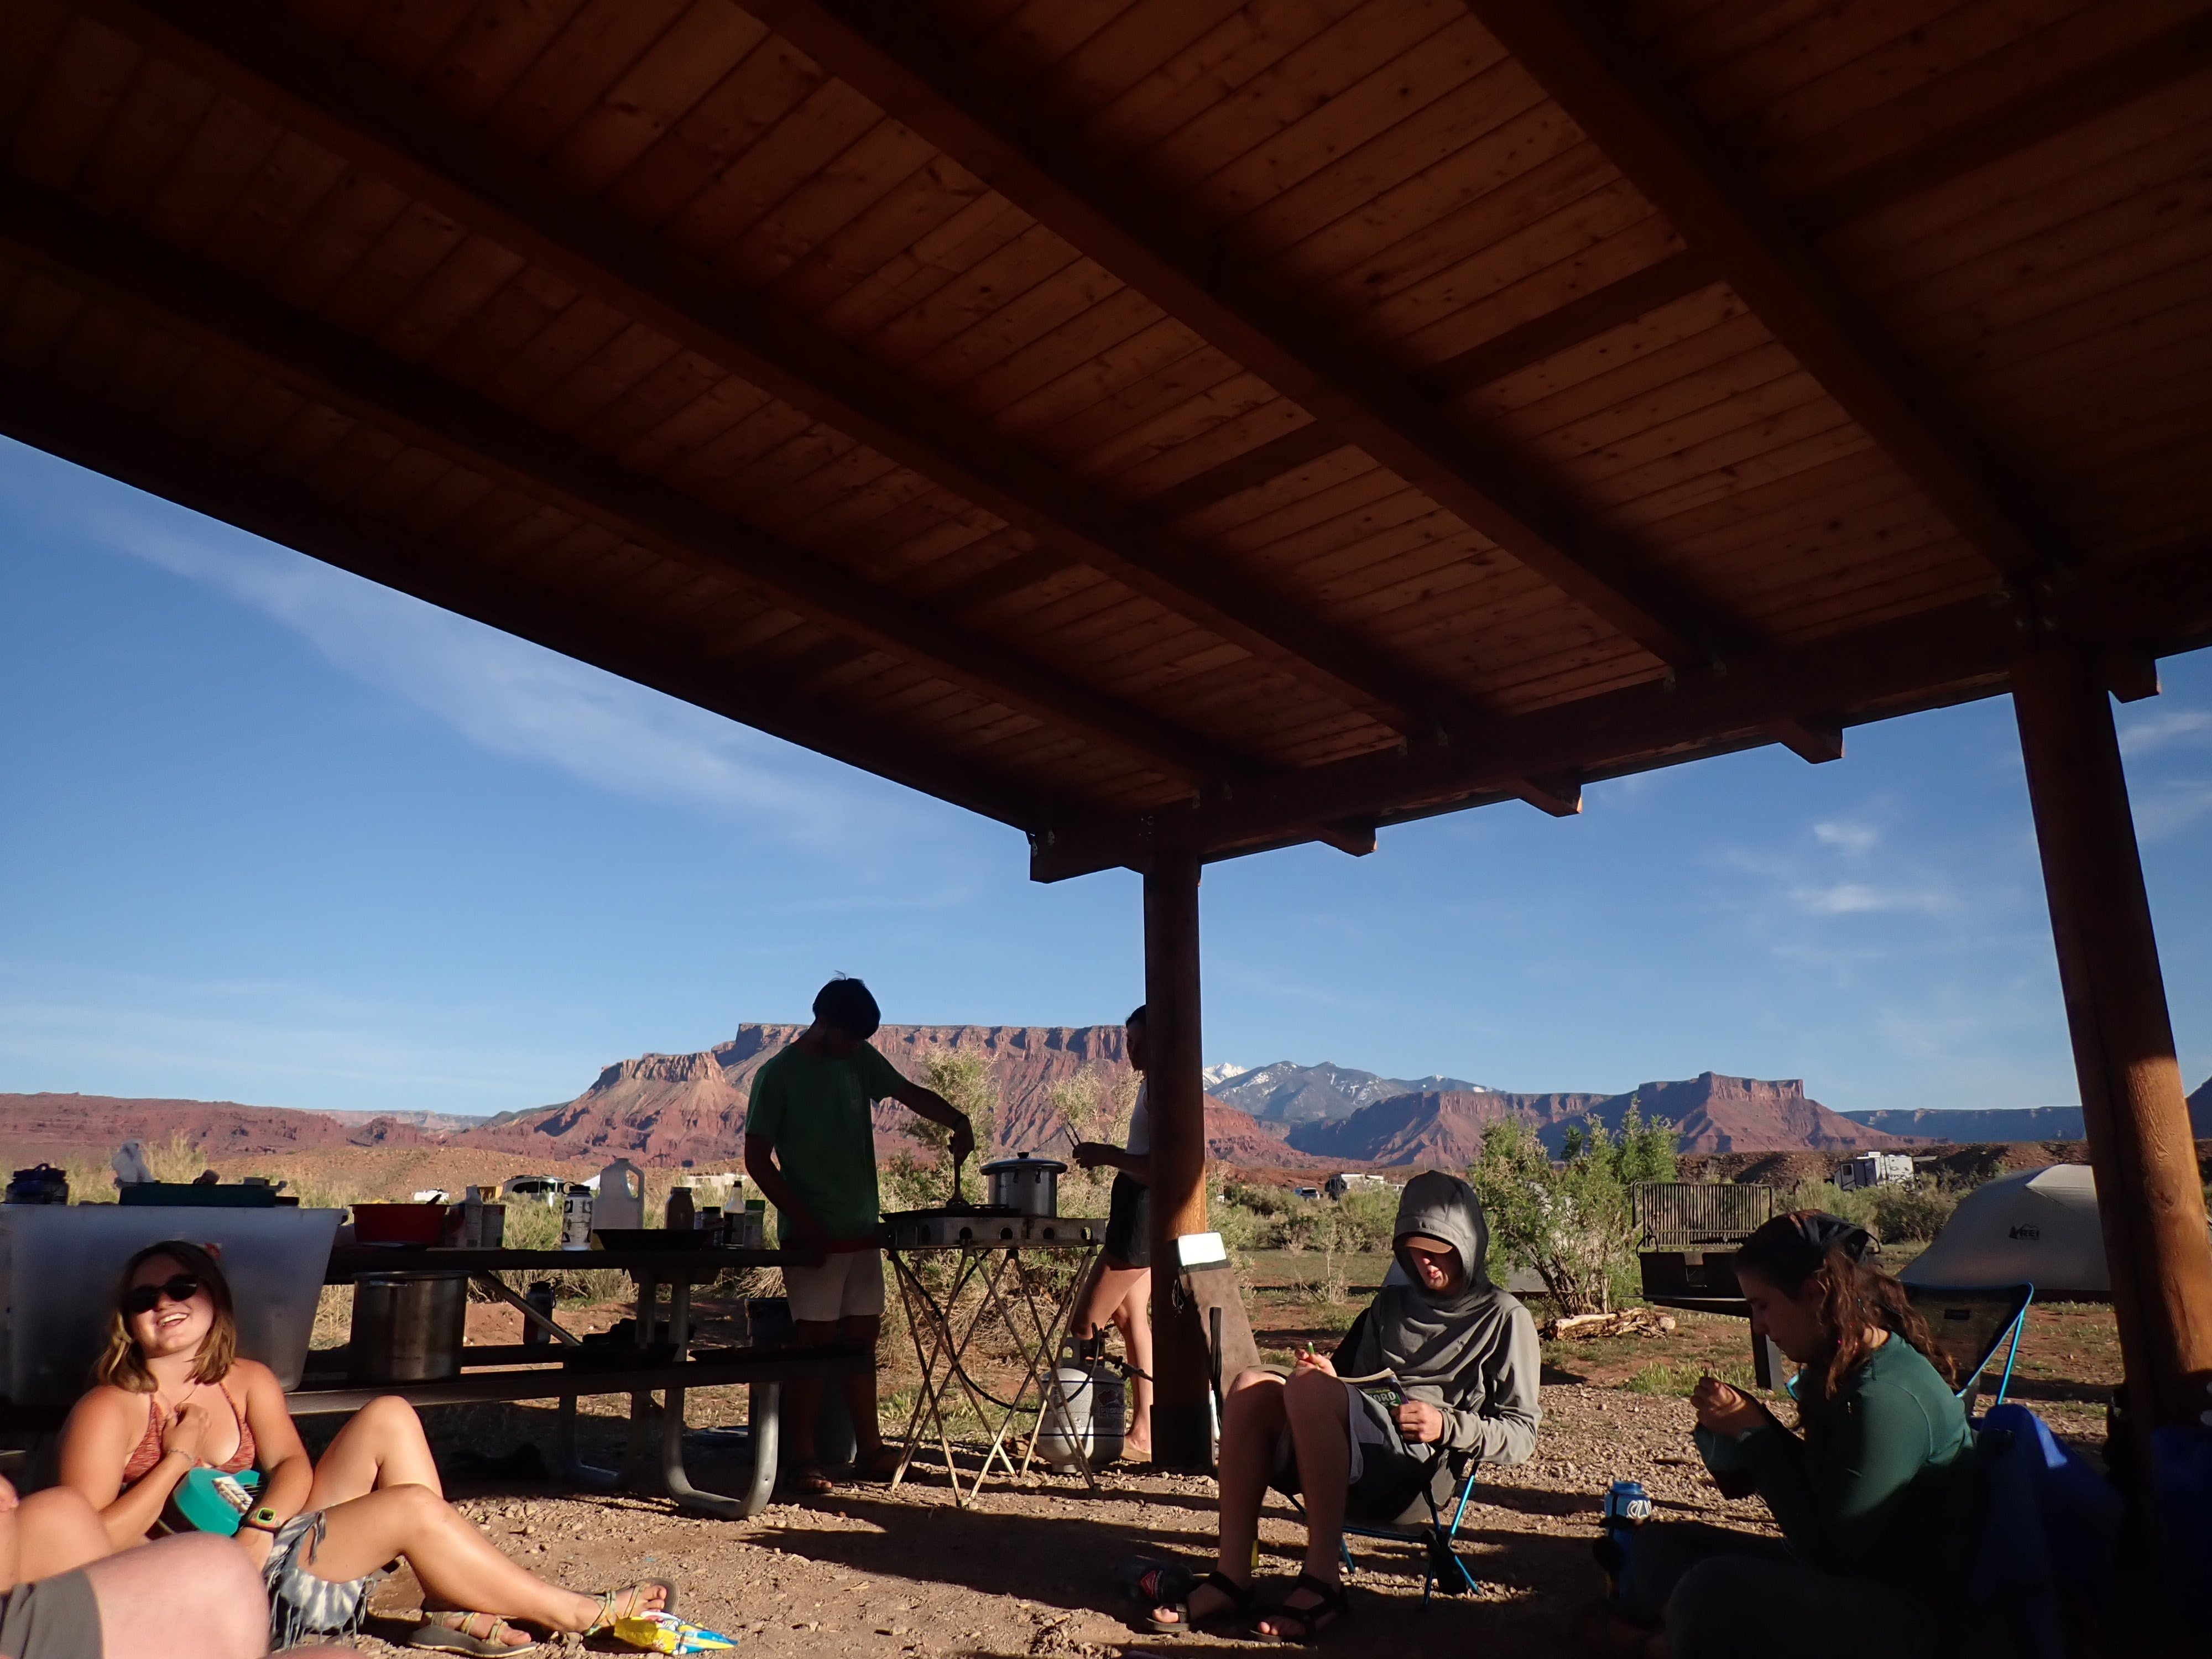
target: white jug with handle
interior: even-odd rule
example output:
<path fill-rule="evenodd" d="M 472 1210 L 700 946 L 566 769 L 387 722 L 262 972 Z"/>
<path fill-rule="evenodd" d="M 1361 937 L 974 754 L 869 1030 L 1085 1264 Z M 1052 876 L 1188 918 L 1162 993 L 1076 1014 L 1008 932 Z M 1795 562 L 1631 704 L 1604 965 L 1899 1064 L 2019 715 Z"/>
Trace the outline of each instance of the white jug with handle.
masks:
<path fill-rule="evenodd" d="M 592 1212 L 592 1226 L 596 1229 L 641 1229 L 644 1225 L 644 1184 L 642 1173 L 624 1158 L 617 1158 L 599 1173 L 598 1192 Z"/>

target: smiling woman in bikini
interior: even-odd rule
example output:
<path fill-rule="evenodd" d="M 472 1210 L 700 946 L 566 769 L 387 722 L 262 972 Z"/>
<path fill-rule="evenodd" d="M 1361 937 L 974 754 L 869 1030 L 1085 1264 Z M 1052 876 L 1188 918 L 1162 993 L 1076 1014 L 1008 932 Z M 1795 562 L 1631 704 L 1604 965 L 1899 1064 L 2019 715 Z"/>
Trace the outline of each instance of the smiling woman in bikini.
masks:
<path fill-rule="evenodd" d="M 349 1419 L 317 1464 L 302 1446 L 276 1376 L 264 1365 L 238 1356 L 230 1292 L 212 1254 L 190 1244 L 167 1242 L 138 1252 L 125 1267 L 112 1310 L 107 1346 L 95 1370 L 95 1386 L 77 1403 L 63 1431 L 61 1480 L 92 1503 L 118 1549 L 143 1541 L 161 1526 L 173 1493 L 196 1468 L 231 1474 L 258 1468 L 263 1485 L 236 1540 L 264 1577 L 272 1605 L 272 1645 L 289 1645 L 309 1632 L 356 1631 L 366 1610 L 368 1589 L 387 1561 L 404 1556 L 423 1588 L 426 1613 L 410 1645 L 471 1655 L 520 1653 L 538 1644 L 504 1619 L 523 1619 L 557 1632 L 592 1632 L 631 1613 L 665 1607 L 672 1592 L 659 1580 L 602 1596 L 580 1594 L 543 1582 L 511 1560 L 445 1500 L 438 1473 L 414 1410 L 396 1396 L 375 1400 Z"/>

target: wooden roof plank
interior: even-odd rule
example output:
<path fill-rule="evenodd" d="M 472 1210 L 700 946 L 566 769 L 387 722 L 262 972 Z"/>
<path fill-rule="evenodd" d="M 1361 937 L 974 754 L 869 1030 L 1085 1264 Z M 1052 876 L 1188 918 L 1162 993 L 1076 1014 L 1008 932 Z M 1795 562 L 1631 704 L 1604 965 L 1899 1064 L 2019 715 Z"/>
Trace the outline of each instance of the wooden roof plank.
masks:
<path fill-rule="evenodd" d="M 1711 744 L 1775 741 L 1771 727 L 1786 720 L 1825 724 L 1996 692 L 2033 635 L 2021 607 L 1970 599 L 1915 616 L 1735 660 L 1725 675 L 1699 671 L 1499 722 L 1480 740 L 1454 744 L 1419 744 L 1273 778 L 1184 811 L 1100 821 L 1061 821 L 1031 835 L 1033 879 L 1049 881 L 1144 860 L 1158 847 L 1187 848 L 1214 858 L 1312 836 L 1316 825 L 1368 813 L 1388 816 L 1494 799 L 1530 775 L 1608 775 L 1687 757 Z M 2040 614 L 2040 637 L 2174 650 L 2212 643 L 2212 562 L 2201 542 L 2154 557 L 2093 568 Z"/>
<path fill-rule="evenodd" d="M 1410 678 L 1383 653 L 1321 623 L 1195 550 L 1181 546 L 1124 503 L 1065 475 L 764 296 L 732 294 L 727 278 L 665 243 L 642 237 L 626 216 L 562 185 L 549 173 L 326 40 L 244 0 L 84 0 L 90 9 L 248 100 L 276 108 L 297 130 L 619 305 L 631 315 L 1027 529 L 1194 620 L 1404 729 L 1468 718 L 1462 698 Z"/>
<path fill-rule="evenodd" d="M 0 234 L 21 258 L 52 262 L 63 274 L 95 284 L 106 296 L 200 337 L 214 349 L 249 354 L 272 378 L 415 434 L 461 458 L 611 522 L 636 526 L 676 556 L 751 582 L 833 625 L 931 663 L 957 682 L 1133 748 L 1147 761 L 1194 785 L 1242 769 L 1237 759 L 1164 721 L 1043 669 L 893 596 L 874 594 L 738 520 L 718 514 L 435 380 L 382 358 L 359 342 L 306 319 L 278 313 L 264 297 L 26 185 L 0 183 Z"/>
<path fill-rule="evenodd" d="M 2049 527 L 2022 507 L 2028 494 L 1984 453 L 1790 225 L 1784 211 L 1758 192 L 1741 165 L 1704 131 L 1683 98 L 1650 72 L 1632 43 L 1584 0 L 1528 6 L 1518 0 L 1465 0 L 1468 5 L 1681 231 L 1690 244 L 1711 258 L 1769 327 L 1962 528 L 2005 578 L 2042 586 L 2068 559 Z"/>
<path fill-rule="evenodd" d="M 748 8 L 901 120 L 931 137 L 970 169 L 1226 353 L 1316 414 L 1595 611 L 1665 661 L 1702 661 L 1710 653 L 1699 636 L 1729 630 L 1708 627 L 1691 599 L 1667 592 L 1618 547 L 1581 544 L 1561 504 L 1534 492 L 1510 456 L 1492 448 L 1366 348 L 1334 333 L 1293 296 L 1279 294 L 1247 263 L 1227 259 L 1213 228 L 1188 220 L 1152 185 L 1101 163 L 1094 147 L 1021 98 L 1018 75 L 994 70 L 945 39 L 899 0 L 757 0 Z"/>

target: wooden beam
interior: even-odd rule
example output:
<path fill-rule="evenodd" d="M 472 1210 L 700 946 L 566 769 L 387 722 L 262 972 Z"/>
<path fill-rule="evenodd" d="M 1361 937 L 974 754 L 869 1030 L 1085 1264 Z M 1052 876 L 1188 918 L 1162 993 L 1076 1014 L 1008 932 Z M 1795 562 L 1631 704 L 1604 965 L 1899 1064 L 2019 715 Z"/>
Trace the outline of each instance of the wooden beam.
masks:
<path fill-rule="evenodd" d="M 1678 667 L 1703 663 L 1736 641 L 1733 628 L 1711 617 L 1708 602 L 1673 590 L 1621 539 L 1593 534 L 1571 504 L 1537 486 L 1519 459 L 1419 388 L 1371 348 L 1319 317 L 1306 295 L 1285 289 L 1256 263 L 1238 258 L 1217 227 L 1189 216 L 1152 185 L 1103 158 L 1062 115 L 1029 96 L 1032 76 L 946 38 L 911 0 L 747 0 L 745 9 L 906 125 L 928 137 L 981 179 L 1166 311 L 1657 658 Z"/>
<path fill-rule="evenodd" d="M 2023 505 L 2027 496 L 1936 399 L 1865 309 L 1846 292 L 1795 229 L 1784 208 L 1765 198 L 1741 165 L 1705 131 L 1685 99 L 1654 75 L 1644 53 L 1592 0 L 1464 0 L 1468 8 L 1651 202 L 1667 215 L 1690 246 L 1706 256 L 1771 332 L 1919 486 L 2006 580 L 2039 589 L 2067 561 L 2050 529 Z"/>
<path fill-rule="evenodd" d="M 1735 659 L 1724 672 L 1682 672 L 1674 684 L 1627 688 L 1496 722 L 1479 738 L 1447 744 L 1418 744 L 1238 785 L 1232 796 L 1164 814 L 1102 821 L 1060 820 L 1032 836 L 1032 877 L 1049 881 L 1120 866 L 1139 867 L 1162 846 L 1189 846 L 1208 859 L 1313 838 L 1316 824 L 1366 817 L 1383 824 L 1517 794 L 1521 781 L 1534 776 L 1611 777 L 1774 741 L 1773 726 L 1803 708 L 1831 711 L 1820 718 L 1852 723 L 2002 692 L 2012 661 L 2037 640 L 2134 644 L 2162 653 L 2212 644 L 2212 547 L 2198 541 L 2143 558 L 2100 565 L 2040 611 L 1976 600 L 1811 643 L 1792 645 Z"/>
<path fill-rule="evenodd" d="M 104 406 L 94 408 L 13 374 L 0 376 L 0 430 L 10 438 L 238 528 L 832 758 L 1020 829 L 1030 829 L 1071 805 L 1025 778 L 1011 778 L 953 756 L 931 753 L 927 734 L 888 726 L 873 713 L 841 710 L 832 701 L 794 692 L 781 673 L 762 675 L 710 657 L 705 644 L 611 615 L 601 599 L 569 600 L 504 571 L 477 565 L 463 551 L 336 506 L 289 482 L 272 478 L 185 434 Z"/>
<path fill-rule="evenodd" d="M 1150 1174 L 1149 1245 L 1152 1288 L 1155 1389 L 1152 1428 L 1155 1462 L 1166 1468 L 1204 1472 L 1212 1462 L 1208 1353 L 1194 1319 L 1176 1316 L 1182 1303 L 1176 1240 L 1206 1230 L 1204 1101 L 1199 899 L 1200 872 L 1196 857 L 1169 851 L 1149 864 L 1143 887 Z"/>
<path fill-rule="evenodd" d="M 1178 542 L 1133 507 L 1006 438 L 768 295 L 739 289 L 726 274 L 558 179 L 532 157 L 462 118 L 347 46 L 283 11 L 250 0 L 82 0 L 82 9 L 373 174 L 550 270 L 576 288 L 1018 527 L 1066 558 L 1091 566 L 1164 606 L 1399 731 L 1424 732 L 1467 717 L 1462 701 L 1409 671 L 1389 652 L 1320 621 L 1295 601 L 1203 549 Z"/>
<path fill-rule="evenodd" d="M 2094 652 L 2062 646 L 2030 653 L 2013 668 L 2014 700 L 2051 919 L 2121 1342 L 2137 1477 L 2148 1479 L 2151 1430 L 2172 1426 L 2198 1432 L 2212 1413 L 2212 1243 L 2208 1243 L 2206 1209 L 2112 709 Z"/>
<path fill-rule="evenodd" d="M 1936 188 L 1990 163 L 2065 132 L 2212 67 L 2212 12 L 2197 15 L 2147 40 L 2030 90 L 1996 109 L 1951 124 L 1914 147 L 1790 198 L 1790 210 L 1799 222 L 1817 231 L 1833 228 Z M 1940 82 L 1911 97 L 1939 100 L 1943 89 Z"/>
<path fill-rule="evenodd" d="M 1790 719 L 1770 722 L 1766 729 L 1774 739 L 1809 763 L 1826 763 L 1842 760 L 1844 753 L 1844 729 L 1840 721 L 1811 719 Z"/>
<path fill-rule="evenodd" d="M 1510 793 L 1549 816 L 1560 818 L 1578 816 L 1583 809 L 1581 781 L 1570 775 L 1516 780 L 1509 786 Z"/>
<path fill-rule="evenodd" d="M 753 590 L 833 631 L 894 653 L 1005 707 L 1112 743 L 1163 775 L 1197 787 L 1251 770 L 1251 765 L 1166 720 L 1016 655 L 1000 645 L 763 532 L 378 351 L 368 343 L 286 308 L 266 295 L 33 185 L 0 178 L 0 246 L 68 283 L 293 389 L 701 570 Z"/>
<path fill-rule="evenodd" d="M 1722 279 L 1703 255 L 1685 249 L 1534 318 L 1419 373 L 1419 384 L 1437 396 L 1454 396 L 1524 368 L 1698 291 Z"/>
<path fill-rule="evenodd" d="M 1145 501 L 1142 509 L 1146 516 L 1164 523 L 1182 518 L 1246 490 L 1265 484 L 1347 447 L 1348 440 L 1334 426 L 1316 421 L 1170 487 Z"/>
<path fill-rule="evenodd" d="M 1351 856 L 1362 857 L 1372 854 L 1377 848 L 1377 830 L 1373 821 L 1346 821 L 1316 827 L 1314 838 L 1324 844 Z"/>

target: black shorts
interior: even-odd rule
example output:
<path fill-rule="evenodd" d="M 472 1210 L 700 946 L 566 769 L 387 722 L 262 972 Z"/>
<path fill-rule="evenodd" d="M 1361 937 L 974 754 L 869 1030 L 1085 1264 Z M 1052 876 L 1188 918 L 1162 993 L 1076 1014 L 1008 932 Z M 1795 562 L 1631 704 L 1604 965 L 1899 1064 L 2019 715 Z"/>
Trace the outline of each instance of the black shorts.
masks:
<path fill-rule="evenodd" d="M 1151 1265 L 1149 1251 L 1149 1187 L 1125 1172 L 1117 1172 L 1110 1190 L 1109 1213 L 1103 1248 L 1104 1254 L 1112 1264 L 1129 1267 L 1147 1267 Z"/>
<path fill-rule="evenodd" d="M 82 1569 L 15 1588 L 0 1595 L 0 1654 L 9 1659 L 100 1659 L 103 1644 L 98 1606 L 89 1581 Z"/>
<path fill-rule="evenodd" d="M 1369 1395 L 1356 1396 L 1369 1418 L 1387 1431 L 1387 1443 L 1363 1444 L 1361 1476 L 1347 1489 L 1346 1511 L 1348 1519 L 1386 1525 L 1412 1525 L 1430 1520 L 1434 1505 L 1444 1500 L 1452 1480 L 1449 1457 L 1413 1453 L 1401 1437 L 1390 1415 Z M 1303 1487 L 1294 1453 L 1285 1443 L 1268 1485 L 1286 1496 L 1297 1497 Z"/>

